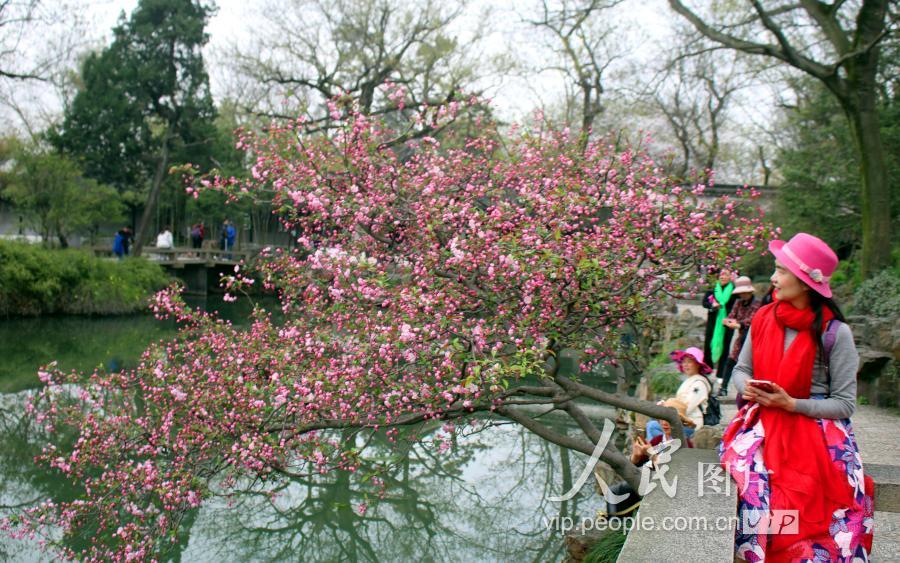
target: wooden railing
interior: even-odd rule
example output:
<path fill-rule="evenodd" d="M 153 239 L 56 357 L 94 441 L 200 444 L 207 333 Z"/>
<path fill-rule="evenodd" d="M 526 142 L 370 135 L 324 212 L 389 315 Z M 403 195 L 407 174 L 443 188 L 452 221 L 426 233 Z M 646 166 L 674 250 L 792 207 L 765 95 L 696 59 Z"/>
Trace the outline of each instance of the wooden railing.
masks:
<path fill-rule="evenodd" d="M 218 248 L 197 248 L 182 247 L 168 248 L 144 247 L 141 257 L 171 267 L 178 268 L 193 264 L 200 264 L 210 267 L 218 265 L 229 265 L 236 264 L 242 261 L 251 262 L 259 253 L 261 249 L 234 249 L 226 251 Z M 113 256 L 112 249 L 105 247 L 94 247 L 94 253 L 99 256 Z"/>

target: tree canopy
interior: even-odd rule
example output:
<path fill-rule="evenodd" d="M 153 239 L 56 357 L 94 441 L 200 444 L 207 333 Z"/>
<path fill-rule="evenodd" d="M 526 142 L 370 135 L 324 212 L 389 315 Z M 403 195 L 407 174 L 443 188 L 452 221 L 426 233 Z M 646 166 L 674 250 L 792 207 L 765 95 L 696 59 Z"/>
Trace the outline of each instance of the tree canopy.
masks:
<path fill-rule="evenodd" d="M 197 0 L 141 0 L 127 19 L 123 16 L 115 29 L 113 42 L 99 53 L 91 54 L 84 62 L 81 75 L 83 84 L 65 113 L 61 127 L 49 137 L 51 142 L 64 153 L 78 159 L 89 177 L 116 187 L 134 207 L 144 209 L 137 235 L 138 246 L 149 237 L 150 224 L 160 191 L 171 164 L 188 162 L 209 167 L 214 142 L 218 135 L 214 122 L 216 114 L 201 50 L 209 38 L 204 28 L 213 10 Z"/>
<path fill-rule="evenodd" d="M 775 163 L 781 176 L 780 186 L 776 198 L 776 219 L 786 232 L 815 232 L 846 258 L 862 244 L 859 226 L 861 220 L 859 158 L 853 147 L 849 127 L 836 102 L 822 86 L 815 82 L 801 79 L 795 82 L 797 103 L 786 110 L 778 125 L 784 140 L 777 151 Z M 889 97 L 878 104 L 880 128 L 886 150 L 886 162 L 893 206 L 891 217 L 896 218 L 900 212 L 900 162 L 897 157 L 900 152 L 900 103 Z"/>
<path fill-rule="evenodd" d="M 79 167 L 71 159 L 13 142 L 8 156 L 11 168 L 6 175 L 2 195 L 10 200 L 46 240 L 56 236 L 62 247 L 67 247 L 69 237 L 76 232 L 94 227 L 98 224 L 119 219 L 123 213 L 121 200 L 115 189 L 85 177 Z"/>
<path fill-rule="evenodd" d="M 337 135 L 307 135 L 304 118 L 274 125 L 261 134 L 243 133 L 238 143 L 254 164 L 251 177 L 201 180 L 198 187 L 273 201 L 287 227 L 296 230 L 303 252 L 272 252 L 256 274 L 240 269 L 226 281 L 230 298 L 254 282 L 277 291 L 285 321 L 278 323 L 260 308 L 248 330 L 240 330 L 185 305 L 174 290 L 157 295 L 156 314 L 177 317 L 183 328 L 175 340 L 148 349 L 138 369 L 114 374 L 96 373 L 85 378 L 48 369 L 41 377 L 49 383 L 32 410 L 51 438 L 43 460 L 85 489 L 77 500 L 33 508 L 16 520 L 24 529 L 44 533 L 48 524 L 63 528 L 62 552 L 70 556 L 151 558 L 167 548 L 183 516 L 216 492 L 243 488 L 245 476 L 270 481 L 313 472 L 356 472 L 366 451 L 341 433 L 406 427 L 485 416 L 518 423 L 546 440 L 589 455 L 603 435 L 575 399 L 604 403 L 670 420 L 678 436 L 682 426 L 675 410 L 594 387 L 589 375 L 592 365 L 624 358 L 623 335 L 630 330 L 641 332 L 669 296 L 703 282 L 695 275 L 700 264 L 731 262 L 734 253 L 750 252 L 770 235 L 755 207 L 742 199 L 697 203 L 703 184 L 687 189 L 659 174 L 657 164 L 637 150 L 616 151 L 603 140 L 583 146 L 581 136 L 552 131 L 523 131 L 502 137 L 485 121 L 476 136 L 444 146 L 426 135 L 399 152 L 396 140 L 408 136 L 380 119 L 354 112 L 341 119 Z M 562 435 L 521 406 L 552 405 L 564 411 L 581 430 L 575 435 Z M 637 488 L 641 472 L 609 442 L 600 457 Z M 414 116 L 409 127 L 441 127 L 461 109 L 455 102 Z M 582 373 L 564 373 L 558 360 L 563 349 L 576 351 Z M 65 541 L 77 537 L 91 544 L 77 555 Z M 79 436 L 71 447 L 56 438 L 71 433 Z"/>
<path fill-rule="evenodd" d="M 708 39 L 725 47 L 753 55 L 763 56 L 793 68 L 821 82 L 833 96 L 845 115 L 860 167 L 861 188 L 859 192 L 862 229 L 862 271 L 864 276 L 871 275 L 890 264 L 892 243 L 891 192 L 877 104 L 880 90 L 877 81 L 879 71 L 885 64 L 880 59 L 885 38 L 897 33 L 897 22 L 890 10 L 890 0 L 864 0 L 858 3 L 806 1 L 783 6 L 765 6 L 757 0 L 746 6 L 733 6 L 729 9 L 707 9 L 708 14 L 693 10 L 680 0 L 669 0 L 670 6 Z"/>

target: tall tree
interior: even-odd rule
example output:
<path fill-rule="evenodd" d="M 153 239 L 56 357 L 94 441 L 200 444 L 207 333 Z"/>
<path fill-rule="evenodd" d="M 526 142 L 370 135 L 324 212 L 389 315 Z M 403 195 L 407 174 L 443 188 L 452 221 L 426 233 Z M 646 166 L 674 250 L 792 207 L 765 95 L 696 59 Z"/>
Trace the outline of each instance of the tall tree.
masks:
<path fill-rule="evenodd" d="M 860 163 L 862 235 L 862 272 L 864 277 L 872 275 L 890 263 L 892 237 L 891 220 L 891 193 L 877 108 L 879 89 L 876 78 L 880 64 L 881 44 L 888 35 L 897 33 L 898 18 L 895 12 L 889 13 L 890 0 L 863 0 L 857 3 L 846 3 L 840 0 L 830 3 L 814 0 L 764 7 L 760 0 L 752 0 L 746 9 L 716 12 L 705 19 L 680 0 L 669 0 L 669 5 L 706 37 L 728 48 L 776 59 L 821 81 L 837 100 L 846 116 Z"/>
<path fill-rule="evenodd" d="M 74 162 L 60 155 L 13 143 L 11 165 L 2 195 L 10 200 L 42 236 L 47 245 L 54 235 L 62 248 L 69 247 L 69 237 L 79 231 L 91 230 L 96 232 L 96 226 L 101 222 L 121 219 L 122 205 L 118 194 L 113 188 L 99 184 L 93 179 L 85 178 Z"/>
<path fill-rule="evenodd" d="M 848 255 L 860 243 L 860 185 L 858 157 L 853 147 L 850 130 L 835 100 L 820 83 L 805 77 L 794 82 L 792 89 L 797 102 L 785 107 L 784 116 L 776 123 L 781 136 L 775 162 L 781 177 L 776 203 L 779 224 L 790 232 L 814 229 L 842 256 Z M 892 217 L 896 218 L 900 209 L 900 127 L 900 97 L 884 99 L 879 105 L 879 118 L 886 154 L 889 181 L 892 192 Z M 829 206 L 821 205 L 826 200 Z"/>
<path fill-rule="evenodd" d="M 122 17 L 109 47 L 85 60 L 82 72 L 84 86 L 67 109 L 61 129 L 50 138 L 57 147 L 82 159 L 87 174 L 129 194 L 133 215 L 141 206 L 143 210 L 137 230 L 135 252 L 138 256 L 150 236 L 160 192 L 171 164 L 181 162 L 203 163 L 209 160 L 213 141 L 218 136 L 213 122 L 216 115 L 201 50 L 209 38 L 204 28 L 213 10 L 198 0 L 141 0 L 129 19 Z"/>

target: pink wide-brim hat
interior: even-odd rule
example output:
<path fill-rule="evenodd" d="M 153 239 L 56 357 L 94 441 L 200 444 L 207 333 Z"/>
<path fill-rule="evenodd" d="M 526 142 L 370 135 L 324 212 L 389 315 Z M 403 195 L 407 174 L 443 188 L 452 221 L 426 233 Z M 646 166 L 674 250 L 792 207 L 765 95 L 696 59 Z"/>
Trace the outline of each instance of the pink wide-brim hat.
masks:
<path fill-rule="evenodd" d="M 670 358 L 678 364 L 678 370 L 684 372 L 680 362 L 687 356 L 689 356 L 696 360 L 700 367 L 699 370 L 701 374 L 708 374 L 712 372 L 712 369 L 704 361 L 704 356 L 703 351 L 696 347 L 690 347 L 683 350 L 676 350 L 670 353 Z"/>
<path fill-rule="evenodd" d="M 751 278 L 745 276 L 739 276 L 734 282 L 733 294 L 748 293 L 754 293 L 755 290 Z"/>
<path fill-rule="evenodd" d="M 782 264 L 792 273 L 823 297 L 829 298 L 833 295 L 829 283 L 838 263 L 838 258 L 831 248 L 822 240 L 812 235 L 805 233 L 798 233 L 787 242 L 776 240 L 771 241 L 768 248 L 776 258 Z"/>

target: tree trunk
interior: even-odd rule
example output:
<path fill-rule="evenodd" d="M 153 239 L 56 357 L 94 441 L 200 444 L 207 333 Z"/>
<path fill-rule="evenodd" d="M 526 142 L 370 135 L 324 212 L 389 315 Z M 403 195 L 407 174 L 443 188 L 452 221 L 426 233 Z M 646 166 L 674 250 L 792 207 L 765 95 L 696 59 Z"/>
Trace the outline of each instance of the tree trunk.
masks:
<path fill-rule="evenodd" d="M 582 113 L 582 117 L 580 129 L 579 147 L 582 152 L 586 149 L 591 129 L 593 122 L 593 118 L 591 114 L 591 87 L 582 85 L 582 92 L 583 102 Z"/>
<path fill-rule="evenodd" d="M 150 233 L 150 224 L 155 213 L 163 180 L 165 179 L 165 172 L 168 166 L 169 156 L 169 144 L 171 135 L 167 134 L 163 142 L 162 151 L 158 165 L 154 175 L 153 183 L 146 203 L 136 235 L 133 252 L 133 256 L 137 257 L 141 256 L 143 246 L 147 243 Z"/>
<path fill-rule="evenodd" d="M 864 280 L 891 264 L 891 195 L 884 155 L 884 151 L 875 96 L 874 78 L 870 88 L 860 89 L 855 101 L 842 101 L 850 126 L 860 161 L 862 183 L 861 192 L 862 248 L 861 273 Z"/>

